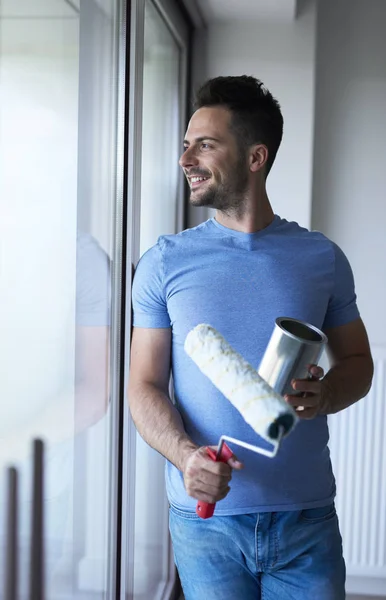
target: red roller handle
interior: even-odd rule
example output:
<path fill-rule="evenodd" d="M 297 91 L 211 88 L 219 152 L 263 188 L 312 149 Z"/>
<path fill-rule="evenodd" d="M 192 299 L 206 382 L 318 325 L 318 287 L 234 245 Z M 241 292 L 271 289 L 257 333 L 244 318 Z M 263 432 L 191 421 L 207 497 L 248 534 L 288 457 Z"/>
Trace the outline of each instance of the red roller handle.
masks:
<path fill-rule="evenodd" d="M 219 457 L 215 451 L 208 447 L 206 449 L 208 455 L 213 461 L 218 462 L 222 462 L 226 463 L 233 455 L 232 450 L 223 442 L 221 449 Z M 204 502 L 198 501 L 196 508 L 196 513 L 200 518 L 206 519 L 212 517 L 213 515 L 216 504 L 214 503 L 212 504 Z"/>

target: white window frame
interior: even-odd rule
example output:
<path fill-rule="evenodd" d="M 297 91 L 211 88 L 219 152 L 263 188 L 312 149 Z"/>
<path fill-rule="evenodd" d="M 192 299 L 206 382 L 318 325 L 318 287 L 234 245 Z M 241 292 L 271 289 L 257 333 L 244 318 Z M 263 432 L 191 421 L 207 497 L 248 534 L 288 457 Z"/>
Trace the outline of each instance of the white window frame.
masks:
<path fill-rule="evenodd" d="M 137 151 L 141 147 L 142 129 L 142 107 L 145 15 L 145 0 L 131 0 L 130 23 L 130 52 L 129 79 L 127 83 L 129 114 L 128 120 L 127 181 L 127 229 L 129 241 L 126 254 L 127 274 L 125 361 L 124 382 L 127 390 L 129 363 L 129 352 L 131 333 L 131 313 L 130 294 L 132 279 L 131 265 L 136 265 L 140 257 L 141 163 L 141 152 Z M 134 573 L 135 461 L 136 430 L 129 414 L 127 401 L 124 406 L 123 440 L 122 525 L 120 600 L 126 600 L 133 597 Z M 189 34 L 189 27 L 172 0 L 151 0 L 172 33 L 181 52 L 180 73 L 181 90 L 179 134 L 182 141 L 186 123 L 186 115 L 188 80 Z M 169 543 L 169 579 L 165 586 L 159 588 L 156 600 L 167 600 L 172 597 L 175 585 L 176 573 L 174 565 L 171 543 Z M 185 215 L 184 180 L 182 172 L 179 172 L 178 179 L 176 231 L 183 229 Z M 175 168 L 180 170 L 177 163 Z"/>

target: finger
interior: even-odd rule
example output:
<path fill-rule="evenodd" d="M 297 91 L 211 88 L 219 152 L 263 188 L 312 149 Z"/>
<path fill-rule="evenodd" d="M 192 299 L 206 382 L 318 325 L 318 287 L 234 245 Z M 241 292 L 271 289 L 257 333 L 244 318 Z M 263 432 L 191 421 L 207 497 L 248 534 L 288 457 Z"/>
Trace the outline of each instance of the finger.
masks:
<path fill-rule="evenodd" d="M 222 494 L 229 486 L 230 480 L 221 481 L 205 480 L 205 478 L 201 478 L 200 476 L 193 481 L 187 481 L 188 487 L 195 490 L 198 489 L 205 491 L 213 496 L 217 494 Z"/>
<path fill-rule="evenodd" d="M 219 495 L 223 496 L 229 486 L 230 478 L 220 478 L 204 471 L 194 471 L 184 476 L 184 484 L 187 491 L 190 496 L 197 497 L 197 491 L 203 492 L 214 498 Z"/>
<path fill-rule="evenodd" d="M 198 469 L 197 468 L 195 472 L 190 474 L 191 477 L 198 481 L 200 481 L 206 485 L 215 485 L 219 486 L 228 484 L 232 478 L 232 469 L 225 465 L 222 465 L 227 467 L 225 472 L 223 469 L 220 472 L 220 464 L 216 462 L 216 465 L 219 469 L 219 471 L 212 471 L 204 468 Z"/>
<path fill-rule="evenodd" d="M 213 478 L 217 478 L 222 481 L 229 482 L 232 476 L 232 468 L 227 463 L 217 462 L 213 461 L 209 462 L 210 459 L 203 464 L 200 464 L 197 468 L 196 476 L 202 480 L 206 482 L 213 481 Z"/>
<path fill-rule="evenodd" d="M 290 395 L 285 395 L 285 400 L 293 407 L 295 408 L 302 407 L 305 409 L 318 407 L 318 399 L 314 396 L 310 396 L 302 397 Z"/>
<path fill-rule="evenodd" d="M 226 464 L 227 464 L 233 469 L 239 470 L 243 468 L 244 468 L 244 464 L 240 461 L 238 459 L 236 455 L 232 453 L 232 455 L 228 460 Z M 217 455 L 218 448 L 214 446 L 210 446 L 210 447 Z"/>
<path fill-rule="evenodd" d="M 298 379 L 292 381 L 292 386 L 295 391 L 300 392 L 312 394 L 320 394 L 321 389 L 321 385 L 319 380 L 302 380 Z"/>
<path fill-rule="evenodd" d="M 229 486 L 224 490 L 213 494 L 209 492 L 205 489 L 201 489 L 193 490 L 188 491 L 188 495 L 192 497 L 201 502 L 205 502 L 211 504 L 218 502 L 225 498 L 228 494 L 230 490 Z"/>
<path fill-rule="evenodd" d="M 324 370 L 320 367 L 317 365 L 308 365 L 308 371 L 312 379 L 320 379 L 324 377 Z"/>
<path fill-rule="evenodd" d="M 233 469 L 240 470 L 244 468 L 244 464 L 241 461 L 240 462 L 234 454 L 229 460 L 228 458 L 227 464 Z"/>
<path fill-rule="evenodd" d="M 216 460 L 218 452 L 218 448 L 215 446 L 205 446 L 199 448 L 197 452 L 200 467 L 208 469 L 212 472 L 218 472 L 218 465 L 225 464 L 220 461 Z"/>
<path fill-rule="evenodd" d="M 191 481 L 200 482 L 204 486 L 212 486 L 218 489 L 228 485 L 231 480 L 231 470 L 229 469 L 230 472 L 229 475 L 225 475 L 214 473 L 204 470 L 198 470 L 194 473 L 190 473 L 187 478 Z"/>
<path fill-rule="evenodd" d="M 304 410 L 300 411 L 297 410 L 297 415 L 300 420 L 310 420 L 316 417 L 318 413 L 317 409 L 314 407 L 304 407 Z"/>
<path fill-rule="evenodd" d="M 220 460 L 216 460 L 215 458 L 218 454 L 218 448 L 215 446 L 203 447 L 204 452 L 203 457 L 205 458 L 204 467 L 208 470 L 213 473 L 224 473 L 222 474 L 230 473 L 229 465 Z M 208 450 L 212 451 L 209 454 Z"/>
<path fill-rule="evenodd" d="M 215 461 L 211 458 L 206 450 L 206 447 L 202 447 L 195 452 L 195 454 L 188 463 L 185 470 L 185 475 L 191 479 L 201 478 L 205 477 L 205 481 L 213 480 L 213 477 L 222 479 L 228 482 L 231 479 L 232 471 L 231 467 L 225 463 Z"/>

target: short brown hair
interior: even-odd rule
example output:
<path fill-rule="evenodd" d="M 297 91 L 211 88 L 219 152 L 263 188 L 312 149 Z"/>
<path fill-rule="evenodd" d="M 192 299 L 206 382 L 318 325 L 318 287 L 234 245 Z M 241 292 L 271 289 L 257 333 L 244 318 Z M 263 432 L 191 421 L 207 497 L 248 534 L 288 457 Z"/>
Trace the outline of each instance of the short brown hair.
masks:
<path fill-rule="evenodd" d="M 266 145 L 268 152 L 266 175 L 268 175 L 274 161 L 283 136 L 283 118 L 279 104 L 261 81 L 251 76 L 237 76 L 219 77 L 209 80 L 200 87 L 196 95 L 194 106 L 195 110 L 203 107 L 216 106 L 221 106 L 228 109 L 232 113 L 231 126 L 240 147 L 243 151 L 251 145 L 259 143 Z"/>

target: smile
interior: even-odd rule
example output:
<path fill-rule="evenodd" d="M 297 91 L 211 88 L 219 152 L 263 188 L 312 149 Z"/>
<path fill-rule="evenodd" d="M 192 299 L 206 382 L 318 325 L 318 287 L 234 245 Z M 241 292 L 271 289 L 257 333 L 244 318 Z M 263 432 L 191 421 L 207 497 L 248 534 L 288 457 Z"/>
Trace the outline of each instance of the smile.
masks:
<path fill-rule="evenodd" d="M 195 189 L 200 186 L 203 182 L 207 181 L 210 178 L 195 176 L 194 176 L 190 178 L 190 185 L 193 190 L 193 188 Z"/>

